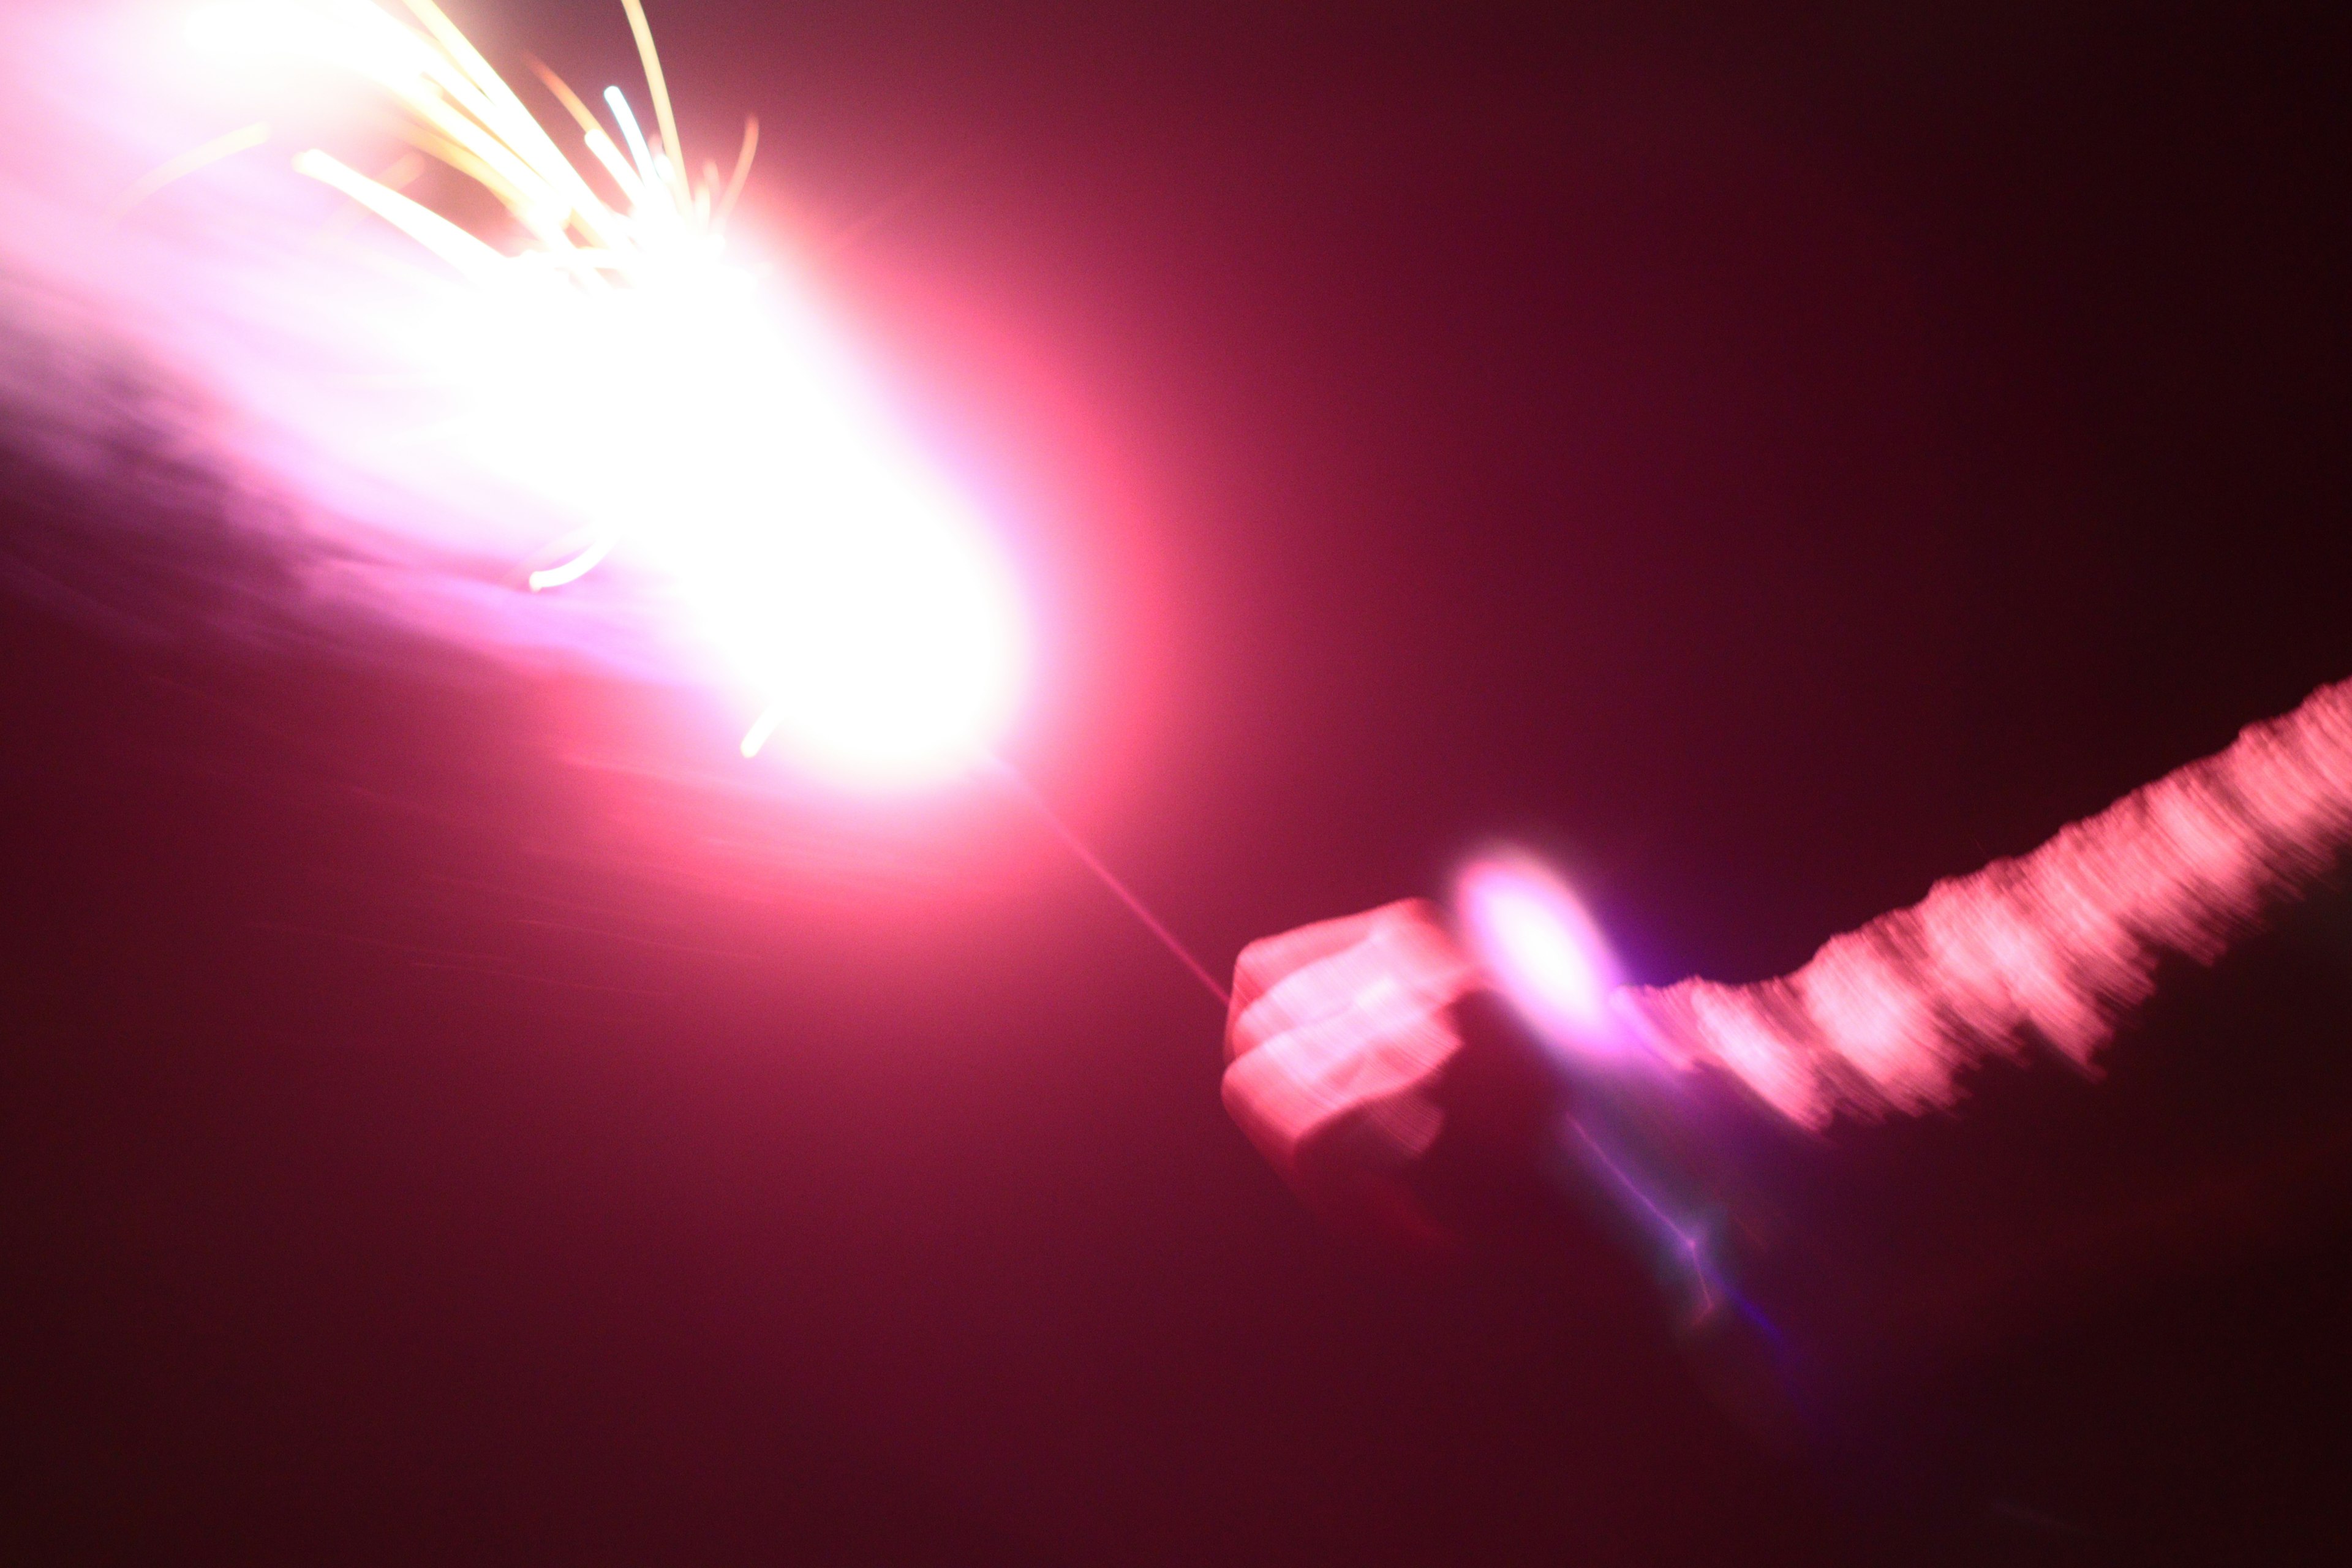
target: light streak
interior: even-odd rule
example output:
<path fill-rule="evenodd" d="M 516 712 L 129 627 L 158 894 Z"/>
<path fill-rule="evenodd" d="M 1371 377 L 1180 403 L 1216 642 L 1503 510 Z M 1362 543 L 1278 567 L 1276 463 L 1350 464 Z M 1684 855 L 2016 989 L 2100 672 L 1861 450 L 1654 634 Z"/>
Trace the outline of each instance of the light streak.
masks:
<path fill-rule="evenodd" d="M 1670 1239 L 1668 1255 L 1674 1268 L 1683 1273 L 1696 1295 L 1689 1309 L 1691 1325 L 1711 1315 L 1717 1302 L 1715 1272 L 1703 1231 L 1679 1219 L 1599 1142 L 1578 1117 L 1570 1116 L 1563 1120 L 1566 1130 L 1572 1134 L 1587 1163 L 1600 1169 L 1615 1190 L 1637 1207 L 1648 1228 L 1663 1245 Z"/>
<path fill-rule="evenodd" d="M 604 99 L 620 128 L 643 189 L 652 189 L 657 182 L 655 160 L 625 97 L 617 86 L 605 89 Z"/>
<path fill-rule="evenodd" d="M 377 181 L 362 175 L 320 150 L 311 149 L 296 155 L 294 170 L 344 194 L 397 228 L 470 280 L 489 280 L 506 268 L 506 258 L 493 247 L 427 207 Z"/>
<path fill-rule="evenodd" d="M 226 133 L 169 160 L 128 187 L 110 207 L 110 216 L 118 219 L 173 184 L 237 153 L 261 146 L 269 140 L 272 132 L 268 122 L 257 122 Z"/>

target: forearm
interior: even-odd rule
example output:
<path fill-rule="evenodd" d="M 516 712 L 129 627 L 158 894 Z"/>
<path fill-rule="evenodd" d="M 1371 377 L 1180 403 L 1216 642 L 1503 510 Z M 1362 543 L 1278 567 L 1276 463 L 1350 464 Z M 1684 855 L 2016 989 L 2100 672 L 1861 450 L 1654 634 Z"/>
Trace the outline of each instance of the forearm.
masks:
<path fill-rule="evenodd" d="M 1840 1115 L 1912 1113 L 1953 1102 L 1959 1073 L 1975 1061 L 2046 1046 L 2085 1069 L 2153 988 L 2160 963 L 2174 956 L 2206 963 L 2339 869 L 2352 848 L 2352 680 L 2321 689 L 2287 717 L 2246 729 L 2231 747 L 2137 791 L 2026 855 L 1935 886 L 1924 901 L 1830 941 L 1804 968 L 1779 980 L 1736 987 L 1695 979 L 1660 989 L 1627 987 L 1615 998 L 1622 1016 L 1667 1059 L 1684 1068 L 1721 1069 L 1793 1121 L 1822 1128 Z"/>

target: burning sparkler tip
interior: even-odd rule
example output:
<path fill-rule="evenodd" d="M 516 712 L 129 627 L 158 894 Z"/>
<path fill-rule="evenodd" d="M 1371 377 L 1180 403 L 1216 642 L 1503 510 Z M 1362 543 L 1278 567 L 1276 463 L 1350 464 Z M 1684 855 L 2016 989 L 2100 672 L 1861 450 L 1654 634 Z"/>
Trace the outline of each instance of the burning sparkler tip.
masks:
<path fill-rule="evenodd" d="M 978 517 L 908 447 L 810 300 L 787 279 L 763 291 L 751 267 L 721 258 L 722 228 L 742 193 L 760 132 L 749 119 L 732 171 L 688 163 L 642 5 L 624 0 L 646 75 L 642 90 L 612 86 L 586 102 L 543 64 L 530 68 L 579 131 L 566 148 L 432 0 L 212 0 L 191 24 L 202 57 L 355 79 L 400 110 L 400 161 L 363 143 L 298 147 L 292 168 L 395 232 L 440 267 L 369 269 L 402 314 L 394 331 L 366 308 L 337 311 L 327 336 L 362 321 L 453 402 L 432 443 L 463 492 L 441 513 L 469 528 L 518 492 L 535 501 L 520 514 L 570 517 L 578 525 L 547 549 L 518 562 L 509 579 L 539 594 L 579 581 L 625 542 L 640 595 L 610 596 L 581 619 L 583 645 L 610 626 L 646 633 L 671 658 L 667 619 L 693 633 L 695 670 L 770 706 L 740 742 L 747 759 L 774 741 L 798 763 L 856 787 L 913 787 L 955 777 L 1008 720 L 1025 663 L 1018 596 Z M 157 170 L 136 196 L 267 136 L 259 125 L 219 139 Z M 492 198 L 503 213 L 485 225 L 479 202 L 446 202 L 448 182 L 412 183 L 429 157 Z"/>

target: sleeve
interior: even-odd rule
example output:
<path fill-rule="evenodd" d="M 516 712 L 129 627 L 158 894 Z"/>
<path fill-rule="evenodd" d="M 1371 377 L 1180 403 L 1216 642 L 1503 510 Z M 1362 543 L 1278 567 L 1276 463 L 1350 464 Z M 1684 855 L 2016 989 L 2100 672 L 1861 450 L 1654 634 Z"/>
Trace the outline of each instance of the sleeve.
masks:
<path fill-rule="evenodd" d="M 2147 999 L 2168 958 L 2210 963 L 2281 907 L 2304 898 L 2338 871 L 2352 846 L 2352 680 L 2320 689 L 2289 716 L 2247 728 L 2226 751 L 2184 767 L 2063 831 L 2034 851 L 1935 885 L 1923 901 L 1830 941 L 1797 973 L 1757 985 L 1727 985 L 1695 979 L 1660 989 L 1625 987 L 1613 1000 L 1626 1024 L 1678 1068 L 1725 1072 L 1790 1121 L 1818 1130 L 1838 1118 L 1914 1114 L 1953 1103 L 1960 1070 L 1989 1056 L 2049 1049 L 2087 1071 L 2124 1022 Z"/>

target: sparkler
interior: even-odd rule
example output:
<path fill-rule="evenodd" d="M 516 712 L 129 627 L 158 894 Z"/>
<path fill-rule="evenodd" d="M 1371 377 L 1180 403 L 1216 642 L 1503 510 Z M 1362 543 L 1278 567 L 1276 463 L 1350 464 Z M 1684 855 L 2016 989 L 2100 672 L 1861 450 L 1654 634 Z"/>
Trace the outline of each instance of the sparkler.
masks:
<path fill-rule="evenodd" d="M 508 337 L 464 365 L 478 436 L 502 466 L 583 521 L 528 570 L 533 592 L 573 584 L 619 552 L 655 574 L 757 710 L 740 746 L 746 757 L 776 742 L 820 769 L 861 784 L 921 782 L 958 770 L 980 756 L 1010 714 L 1023 664 L 1019 616 L 1008 573 L 975 517 L 862 398 L 807 301 L 756 280 L 728 256 L 727 229 L 758 144 L 751 121 L 727 173 L 709 161 L 692 176 L 640 0 L 623 0 L 642 58 L 655 123 L 649 132 L 617 86 L 602 94 L 611 128 L 552 70 L 533 68 L 572 121 L 584 158 L 577 163 L 433 0 L 404 0 L 414 26 L 366 0 L 228 0 L 196 13 L 192 36 L 217 58 L 295 61 L 356 75 L 398 107 L 401 139 L 496 201 L 522 243 L 506 251 L 436 207 L 316 146 L 298 153 L 292 166 L 391 225 L 494 304 Z"/>
<path fill-rule="evenodd" d="M 532 71 L 572 121 L 587 161 L 575 161 L 433 0 L 403 0 L 410 23 L 369 0 L 223 0 L 196 13 L 192 37 L 215 58 L 298 61 L 357 76 L 395 104 L 412 156 L 376 177 L 315 146 L 295 155 L 293 167 L 387 223 L 495 304 L 512 337 L 476 363 L 475 424 L 503 466 L 587 521 L 542 553 L 524 578 L 533 592 L 565 588 L 620 553 L 656 570 L 758 707 L 740 746 L 747 759 L 775 741 L 822 770 L 862 784 L 924 783 L 983 763 L 1223 1005 L 1226 990 L 1008 764 L 988 753 L 1020 685 L 1023 641 L 1010 578 L 976 520 L 846 382 L 836 353 L 806 305 L 762 289 L 728 254 L 728 228 L 758 149 L 758 121 L 749 120 L 730 167 L 690 168 L 641 0 L 624 0 L 655 121 L 648 131 L 618 86 L 601 95 L 609 125 L 558 75 L 533 60 Z M 418 153 L 495 199 L 521 241 L 509 252 L 402 188 L 416 171 Z M 176 159 L 132 189 L 131 202 L 267 138 L 252 126 Z"/>

